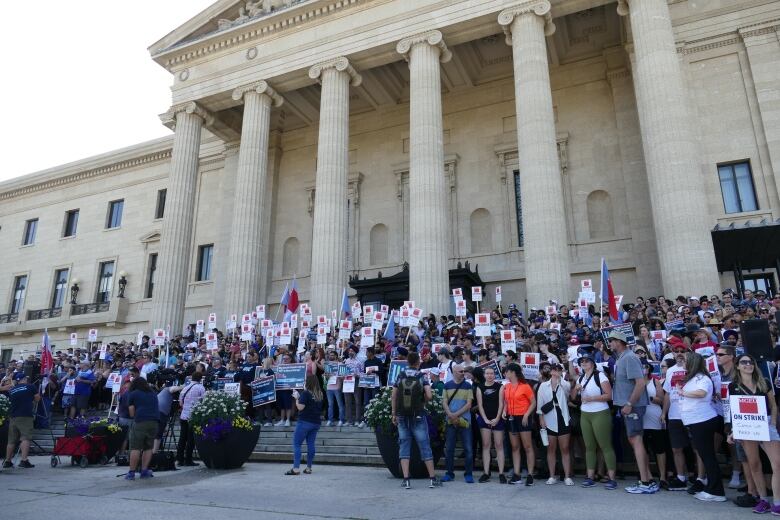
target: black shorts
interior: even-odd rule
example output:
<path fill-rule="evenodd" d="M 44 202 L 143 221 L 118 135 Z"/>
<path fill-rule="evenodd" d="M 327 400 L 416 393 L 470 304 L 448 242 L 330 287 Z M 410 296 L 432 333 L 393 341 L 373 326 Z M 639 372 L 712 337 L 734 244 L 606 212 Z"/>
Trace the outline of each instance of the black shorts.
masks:
<path fill-rule="evenodd" d="M 88 409 L 89 405 L 90 395 L 75 395 L 75 399 L 74 406 L 79 410 L 84 410 Z"/>
<path fill-rule="evenodd" d="M 556 407 L 558 432 L 555 432 L 548 428 L 547 427 L 547 431 L 549 436 L 560 436 L 567 435 L 571 434 L 571 429 L 570 425 L 565 425 L 564 420 L 562 413 L 559 408 Z"/>
<path fill-rule="evenodd" d="M 670 445 L 674 449 L 683 449 L 690 446 L 690 439 L 688 431 L 685 427 L 680 419 L 670 419 L 667 423 L 667 428 Z"/>
<path fill-rule="evenodd" d="M 533 432 L 533 417 L 529 417 L 529 419 L 526 426 L 523 425 L 523 420 L 524 416 L 510 416 L 508 420 L 509 431 L 510 433 Z"/>
<path fill-rule="evenodd" d="M 643 432 L 643 439 L 644 445 L 648 452 L 654 455 L 665 454 L 669 448 L 669 436 L 665 430 L 661 430 L 645 429 Z"/>

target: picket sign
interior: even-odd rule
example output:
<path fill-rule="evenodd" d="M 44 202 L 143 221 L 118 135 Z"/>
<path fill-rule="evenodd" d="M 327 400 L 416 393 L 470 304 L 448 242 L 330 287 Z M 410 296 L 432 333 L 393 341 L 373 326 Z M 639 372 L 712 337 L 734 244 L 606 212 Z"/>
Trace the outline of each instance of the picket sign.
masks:
<path fill-rule="evenodd" d="M 487 337 L 491 335 L 490 318 L 490 313 L 477 313 L 475 316 L 475 335 L 482 337 Z"/>
<path fill-rule="evenodd" d="M 482 297 L 482 287 L 480 286 L 475 286 L 471 288 L 472 295 L 471 298 L 473 302 L 481 302 L 483 298 Z"/>
<path fill-rule="evenodd" d="M 501 340 L 502 352 L 506 353 L 509 350 L 513 350 L 516 348 L 516 344 L 515 331 L 510 329 L 506 329 L 501 331 Z"/>
<path fill-rule="evenodd" d="M 495 301 L 500 304 L 502 301 L 502 287 L 500 286 L 496 286 L 495 291 Z"/>

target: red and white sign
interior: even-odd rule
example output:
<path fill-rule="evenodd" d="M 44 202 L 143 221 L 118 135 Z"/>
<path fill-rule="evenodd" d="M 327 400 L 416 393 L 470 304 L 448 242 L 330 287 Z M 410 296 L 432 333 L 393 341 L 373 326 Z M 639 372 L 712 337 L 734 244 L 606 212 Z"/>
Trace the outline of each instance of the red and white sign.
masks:
<path fill-rule="evenodd" d="M 766 404 L 764 396 L 750 396 L 732 395 L 730 398 L 730 407 L 733 438 L 738 440 L 769 441 L 769 417 L 767 413 Z"/>
<path fill-rule="evenodd" d="M 265 319 L 261 321 L 261 330 L 265 330 L 272 329 L 273 327 L 273 323 L 270 319 Z"/>
<path fill-rule="evenodd" d="M 292 341 L 292 330 L 290 326 L 287 322 L 282 322 L 280 329 L 280 345 L 290 345 Z"/>
<path fill-rule="evenodd" d="M 583 279 L 585 280 L 581 280 L 581 290 L 584 291 L 592 291 L 592 280 L 590 279 Z"/>
<path fill-rule="evenodd" d="M 264 305 L 259 305 L 256 307 L 256 311 L 258 319 L 265 319 L 265 312 L 266 306 Z"/>
<path fill-rule="evenodd" d="M 410 300 L 408 301 L 404 301 L 404 306 L 406 306 L 408 308 L 412 308 L 416 307 L 415 301 Z"/>
<path fill-rule="evenodd" d="M 410 315 L 408 319 L 409 326 L 418 326 L 422 316 L 423 310 L 418 308 L 411 308 L 410 311 Z"/>
<path fill-rule="evenodd" d="M 208 317 L 208 326 L 209 330 L 212 330 L 216 328 L 217 319 L 215 313 L 210 313 Z"/>
<path fill-rule="evenodd" d="M 458 299 L 462 299 L 463 297 L 463 295 L 462 288 L 455 288 L 453 289 L 452 290 L 452 295 L 456 300 Z"/>
<path fill-rule="evenodd" d="M 514 330 L 508 329 L 510 330 L 501 330 L 501 341 L 502 351 L 505 352 L 508 350 L 516 350 L 516 345 L 515 334 Z"/>
<path fill-rule="evenodd" d="M 374 342 L 374 331 L 373 327 L 361 327 L 361 340 L 360 347 L 369 347 L 373 346 Z"/>
<path fill-rule="evenodd" d="M 70 334 L 70 346 L 77 346 L 78 342 L 78 338 L 77 333 L 74 332 Z M 138 343 L 140 346 L 141 341 L 139 341 Z"/>
<path fill-rule="evenodd" d="M 455 304 L 456 316 L 461 317 L 465 317 L 467 313 L 466 301 L 462 299 L 456 301 Z"/>
<path fill-rule="evenodd" d="M 241 320 L 242 324 L 249 323 L 251 323 L 252 319 L 252 315 L 250 314 L 243 314 Z"/>
<path fill-rule="evenodd" d="M 352 327 L 352 322 L 349 320 L 341 320 L 339 326 L 339 340 L 349 340 L 350 338 Z"/>
<path fill-rule="evenodd" d="M 384 304 L 380 306 L 380 308 L 381 312 L 386 316 L 388 315 L 390 310 L 388 305 L 384 305 Z"/>
<path fill-rule="evenodd" d="M 304 329 L 310 329 L 312 325 L 310 319 L 302 318 L 301 321 L 301 328 Z"/>
<path fill-rule="evenodd" d="M 482 287 L 478 286 L 475 286 L 471 288 L 471 292 L 472 294 L 471 298 L 473 302 L 481 302 L 483 299 Z"/>
<path fill-rule="evenodd" d="M 502 300 L 502 287 L 498 285 L 495 289 L 495 299 L 496 303 L 500 303 Z"/>
<path fill-rule="evenodd" d="M 369 322 L 373 320 L 374 309 L 373 305 L 365 305 L 367 306 L 363 306 L 362 311 L 366 321 Z"/>
<path fill-rule="evenodd" d="M 97 341 L 98 333 L 97 329 L 89 329 L 88 334 L 88 342 L 95 342 Z"/>
<path fill-rule="evenodd" d="M 242 323 L 241 328 L 241 332 L 240 339 L 243 341 L 252 341 L 252 327 L 251 323 Z"/>
<path fill-rule="evenodd" d="M 481 337 L 491 336 L 490 325 L 490 313 L 477 313 L 475 316 L 475 335 Z"/>
<path fill-rule="evenodd" d="M 380 311 L 374 311 L 372 319 L 372 328 L 376 330 L 381 330 L 383 325 L 384 319 L 384 314 Z"/>
<path fill-rule="evenodd" d="M 539 380 L 539 373 L 540 353 L 522 353 L 520 358 L 521 360 L 521 366 L 525 378 L 536 381 Z"/>
<path fill-rule="evenodd" d="M 218 350 L 218 338 L 217 334 L 213 332 L 208 332 L 210 333 L 206 333 L 206 344 L 208 349 L 213 351 Z"/>
<path fill-rule="evenodd" d="M 546 313 L 549 316 L 556 315 L 557 313 L 557 309 L 555 305 L 549 305 L 545 307 Z"/>
<path fill-rule="evenodd" d="M 196 333 L 200 334 L 205 332 L 205 321 L 203 320 L 197 320 L 196 323 Z"/>

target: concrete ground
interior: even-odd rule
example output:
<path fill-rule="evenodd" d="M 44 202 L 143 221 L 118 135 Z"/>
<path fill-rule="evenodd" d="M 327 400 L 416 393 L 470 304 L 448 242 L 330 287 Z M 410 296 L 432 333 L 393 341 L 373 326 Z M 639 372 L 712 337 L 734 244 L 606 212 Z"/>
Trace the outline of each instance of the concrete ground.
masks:
<path fill-rule="evenodd" d="M 431 518 L 482 520 L 513 517 L 555 520 L 596 518 L 604 520 L 615 514 L 631 520 L 671 518 L 701 519 L 751 517 L 751 510 L 737 507 L 731 503 L 702 503 L 684 492 L 660 492 L 655 495 L 630 495 L 622 491 L 607 491 L 602 488 L 585 489 L 578 487 L 548 486 L 542 481 L 530 488 L 498 484 L 497 479 L 485 484 L 465 484 L 459 471 L 457 480 L 435 489 L 428 489 L 427 480 L 413 481 L 411 490 L 402 490 L 399 483 L 385 468 L 342 466 L 315 466 L 313 475 L 283 476 L 290 464 L 250 463 L 238 470 L 222 471 L 194 468 L 159 473 L 151 480 L 128 482 L 117 476 L 125 469 L 112 466 L 71 467 L 66 456 L 58 468 L 50 468 L 49 457 L 30 457 L 36 468 L 0 470 L 0 519 L 20 520 L 50 518 L 59 520 L 156 519 L 218 520 L 359 518 L 372 519 Z M 728 490 L 729 499 L 735 497 L 735 491 Z"/>

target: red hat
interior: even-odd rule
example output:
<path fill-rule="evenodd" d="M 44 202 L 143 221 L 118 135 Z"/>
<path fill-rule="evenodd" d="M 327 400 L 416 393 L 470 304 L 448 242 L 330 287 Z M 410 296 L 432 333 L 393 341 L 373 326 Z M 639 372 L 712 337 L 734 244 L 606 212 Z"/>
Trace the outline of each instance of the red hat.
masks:
<path fill-rule="evenodd" d="M 579 345 L 580 344 L 579 341 L 576 337 L 572 337 L 569 342 L 570 345 L 575 346 Z"/>
<path fill-rule="evenodd" d="M 688 348 L 687 346 L 681 338 L 675 336 L 671 336 L 667 341 L 668 344 L 673 348 Z"/>

